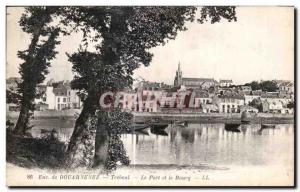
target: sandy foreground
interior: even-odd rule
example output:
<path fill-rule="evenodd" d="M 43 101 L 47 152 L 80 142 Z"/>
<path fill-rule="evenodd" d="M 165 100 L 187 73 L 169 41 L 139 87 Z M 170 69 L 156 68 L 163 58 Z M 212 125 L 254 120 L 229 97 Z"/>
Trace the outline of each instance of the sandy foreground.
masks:
<path fill-rule="evenodd" d="M 39 169 L 37 168 L 31 169 L 19 167 L 13 164 L 7 163 L 7 185 L 10 186 L 294 186 L 294 174 L 293 167 L 272 166 L 230 167 L 232 168 L 221 167 L 199 166 L 195 167 L 187 166 L 183 166 L 179 167 L 174 165 L 154 165 L 136 166 L 132 165 L 128 167 L 124 166 L 120 166 L 117 170 L 109 174 L 105 173 L 99 169 L 88 170 L 84 169 L 78 169 L 70 171 L 60 170 L 55 170 Z"/>

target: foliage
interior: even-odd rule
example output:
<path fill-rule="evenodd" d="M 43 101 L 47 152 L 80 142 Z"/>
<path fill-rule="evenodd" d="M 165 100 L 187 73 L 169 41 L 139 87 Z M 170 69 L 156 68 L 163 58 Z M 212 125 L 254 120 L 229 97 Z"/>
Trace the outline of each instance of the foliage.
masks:
<path fill-rule="evenodd" d="M 93 90 L 101 91 L 109 89 L 117 89 L 131 85 L 133 80 L 132 77 L 133 71 L 142 64 L 146 66 L 150 64 L 153 54 L 149 52 L 149 49 L 160 45 L 164 45 L 167 41 L 176 37 L 179 31 L 187 30 L 184 24 L 188 21 L 194 21 L 197 7 L 149 7 L 65 7 L 65 11 L 63 15 L 64 20 L 61 22 L 83 31 L 83 46 L 88 46 L 88 42 L 96 42 L 96 52 L 89 52 L 85 49 L 81 49 L 76 53 L 69 55 L 70 60 L 73 64 L 73 70 L 76 74 L 75 78 L 72 82 L 72 87 L 86 92 Z M 200 24 L 211 19 L 211 23 L 219 22 L 223 18 L 229 21 L 236 20 L 234 7 L 205 7 L 200 9 L 201 13 Z M 102 39 L 99 43 L 98 39 Z"/>
<path fill-rule="evenodd" d="M 6 90 L 6 103 L 11 103 L 18 104 L 20 96 L 18 93 L 8 90 Z"/>
<path fill-rule="evenodd" d="M 50 62 L 55 56 L 54 48 L 59 43 L 56 39 L 59 33 L 68 34 L 75 32 L 83 32 L 82 43 L 77 52 L 68 55 L 70 61 L 73 65 L 74 79 L 71 83 L 72 89 L 77 89 L 84 103 L 83 109 L 76 122 L 75 128 L 70 143 L 75 144 L 84 136 L 83 131 L 88 128 L 84 124 L 89 118 L 94 116 L 96 111 L 103 111 L 97 115 L 104 117 L 103 122 L 109 133 L 109 157 L 106 163 L 106 169 L 113 169 L 118 161 L 124 164 L 129 163 L 124 147 L 120 139 L 120 133 L 128 128 L 130 116 L 115 109 L 105 112 L 98 106 L 99 96 L 106 91 L 114 91 L 131 86 L 133 71 L 142 65 L 148 66 L 153 56 L 149 49 L 165 44 L 170 40 L 175 39 L 179 31 L 188 30 L 185 26 L 186 22 L 193 22 L 198 9 L 192 6 L 184 7 L 146 7 L 107 7 L 80 7 L 74 6 L 72 7 L 33 7 L 27 8 L 20 21 L 20 25 L 25 32 L 32 34 L 32 40 L 27 51 L 19 52 L 19 57 L 25 61 L 20 68 L 20 72 L 23 81 L 19 84 L 19 91 L 22 95 L 21 106 L 33 111 L 32 101 L 36 96 L 36 86 L 44 80 Z M 230 21 L 236 21 L 235 7 L 210 7 L 199 7 L 200 13 L 199 23 L 209 22 L 216 23 L 224 19 Z M 54 27 L 50 25 L 54 16 L 62 27 Z M 38 44 L 40 37 L 46 37 L 42 44 Z M 76 150 L 76 147 L 69 147 L 68 150 Z"/>
<path fill-rule="evenodd" d="M 257 109 L 261 112 L 262 110 L 262 101 L 259 99 L 256 98 L 252 100 L 249 104 L 249 106 L 251 106 Z"/>
<path fill-rule="evenodd" d="M 201 9 L 201 16 L 199 20 L 198 18 L 198 22 L 203 23 L 205 22 L 203 21 L 208 21 L 208 18 L 210 18 L 212 24 L 216 22 L 218 22 L 223 18 L 229 21 L 229 22 L 233 21 L 237 21 L 236 15 L 235 8 L 234 6 L 206 6 Z"/>
<path fill-rule="evenodd" d="M 261 90 L 261 86 L 259 82 L 255 81 L 250 82 L 252 83 L 246 83 L 245 86 L 251 86 L 251 88 L 253 91 L 257 90 Z"/>
<path fill-rule="evenodd" d="M 18 85 L 18 93 L 20 97 L 21 112 L 16 126 L 15 133 L 24 133 L 28 127 L 29 117 L 29 111 L 34 111 L 34 106 L 33 102 L 37 96 L 37 85 L 43 82 L 47 73 L 48 75 L 48 68 L 50 65 L 50 61 L 55 58 L 57 52 L 54 50 L 56 45 L 60 43 L 57 39 L 61 28 L 50 26 L 50 24 L 53 20 L 53 15 L 58 12 L 59 7 L 27 7 L 19 22 L 21 27 L 24 32 L 31 34 L 31 42 L 27 50 L 19 51 L 17 56 L 24 61 L 19 68 L 19 72 L 21 76 L 21 81 Z"/>
<path fill-rule="evenodd" d="M 6 141 L 7 141 L 6 152 L 6 158 L 7 162 L 16 164 L 17 165 L 23 167 L 33 168 L 37 167 L 45 169 L 46 168 L 59 168 L 62 164 L 65 153 L 66 148 L 66 144 L 57 140 L 27 137 L 23 137 L 17 136 L 11 133 L 12 132 L 7 132 L 7 136 Z"/>
<path fill-rule="evenodd" d="M 123 133 L 129 132 L 131 129 L 131 123 L 132 115 L 129 113 L 125 112 L 121 112 L 120 109 L 116 109 L 113 111 L 108 112 L 106 111 L 99 111 L 98 114 L 99 121 L 105 128 L 108 134 L 108 157 L 106 160 L 104 167 L 108 171 L 116 169 L 117 163 L 119 161 L 124 165 L 129 165 L 130 161 L 128 157 L 126 155 L 126 151 L 121 140 L 120 135 Z"/>
<path fill-rule="evenodd" d="M 256 81 L 252 81 L 251 83 L 248 83 L 244 85 L 251 86 L 252 91 L 253 90 L 260 90 L 270 92 L 274 92 L 278 90 L 278 86 L 277 86 L 276 82 L 272 81 L 264 81 L 260 82 L 260 83 Z"/>
<path fill-rule="evenodd" d="M 276 82 L 272 81 L 264 81 L 260 83 L 262 91 L 273 92 L 277 91 L 278 90 L 278 86 L 277 86 Z"/>
<path fill-rule="evenodd" d="M 287 108 L 292 109 L 294 108 L 294 102 L 292 101 L 287 104 Z"/>

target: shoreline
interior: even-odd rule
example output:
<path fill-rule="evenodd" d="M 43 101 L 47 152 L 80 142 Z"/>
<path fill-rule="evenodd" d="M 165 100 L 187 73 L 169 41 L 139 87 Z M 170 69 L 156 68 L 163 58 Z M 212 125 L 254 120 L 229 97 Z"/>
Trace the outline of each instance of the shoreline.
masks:
<path fill-rule="evenodd" d="M 241 121 L 241 117 L 240 113 L 226 114 L 219 113 L 211 114 L 163 114 L 159 113 L 161 114 L 136 114 L 134 115 L 135 121 L 140 122 L 147 121 L 153 118 L 160 118 L 165 121 L 169 121 L 172 122 L 176 120 L 181 121 L 187 121 L 193 123 L 242 123 Z M 294 115 L 292 114 L 275 114 L 259 113 L 251 116 L 251 118 L 248 118 L 250 124 L 293 124 L 294 122 Z"/>
<path fill-rule="evenodd" d="M 176 120 L 181 121 L 187 121 L 193 123 L 241 123 L 241 113 L 180 113 L 182 114 L 176 113 L 163 113 L 159 112 L 153 113 L 145 113 L 147 112 L 139 113 L 133 112 L 135 122 L 143 122 L 151 120 L 153 118 L 159 118 L 164 121 L 167 121 L 171 123 Z M 282 114 L 260 113 L 255 114 L 251 114 L 251 116 L 248 120 L 253 124 L 294 124 L 294 114 Z M 76 117 L 80 112 L 80 110 L 67 110 L 63 111 L 35 111 L 33 120 L 36 119 L 40 120 L 45 119 L 45 120 L 50 119 L 58 119 L 65 120 L 76 119 Z M 8 112 L 6 115 L 6 119 L 14 120 L 18 118 L 19 112 Z"/>

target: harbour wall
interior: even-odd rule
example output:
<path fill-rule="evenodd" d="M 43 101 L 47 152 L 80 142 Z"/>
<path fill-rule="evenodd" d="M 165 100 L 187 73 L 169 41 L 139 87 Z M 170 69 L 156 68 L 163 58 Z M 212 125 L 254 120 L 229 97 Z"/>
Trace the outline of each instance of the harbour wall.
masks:
<path fill-rule="evenodd" d="M 134 117 L 134 121 L 139 122 L 144 122 L 149 120 L 153 118 L 159 118 L 163 120 L 172 122 L 176 120 L 181 121 L 185 121 L 197 123 L 241 123 L 241 113 L 180 113 L 165 113 L 159 112 L 153 113 L 147 112 L 139 113 L 133 112 Z M 294 114 L 282 114 L 260 113 L 256 114 L 251 114 L 251 118 L 248 119 L 253 123 L 262 124 L 260 123 L 281 124 L 294 124 Z M 75 118 L 80 114 L 80 110 L 65 110 L 61 111 L 51 110 L 46 111 L 34 111 L 34 118 L 42 119 L 61 118 Z M 9 119 L 14 119 L 18 118 L 19 112 L 7 112 L 6 116 L 8 120 Z"/>

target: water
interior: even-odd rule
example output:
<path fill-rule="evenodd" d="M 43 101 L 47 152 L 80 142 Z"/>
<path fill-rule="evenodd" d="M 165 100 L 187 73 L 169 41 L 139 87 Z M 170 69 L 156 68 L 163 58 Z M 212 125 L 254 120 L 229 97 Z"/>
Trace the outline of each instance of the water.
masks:
<path fill-rule="evenodd" d="M 292 124 L 278 124 L 275 128 L 261 129 L 261 125 L 241 125 L 240 132 L 229 132 L 224 129 L 224 124 L 190 124 L 186 127 L 178 127 L 169 125 L 164 132 L 153 134 L 148 128 L 143 132 L 137 132 L 133 134 L 125 134 L 121 137 L 132 164 L 165 164 L 188 165 L 207 165 L 222 166 L 269 165 L 280 165 L 291 164 L 293 159 L 294 143 L 294 128 Z M 61 127 L 58 130 L 61 140 L 68 141 L 72 133 L 74 121 L 59 120 L 47 120 L 48 122 L 36 120 L 36 126 L 32 130 L 32 135 L 36 137 L 40 137 L 40 128 L 50 130 L 54 127 Z"/>
<path fill-rule="evenodd" d="M 205 164 L 214 165 L 271 165 L 289 163 L 293 157 L 293 125 L 276 125 L 275 129 L 261 129 L 260 125 L 240 125 L 241 133 L 229 132 L 224 129 L 224 124 L 191 124 L 186 128 L 169 126 L 166 130 L 167 136 L 151 134 L 122 135 L 122 139 L 131 159 L 133 159 L 135 164 L 166 164 L 189 165 L 201 165 Z"/>

